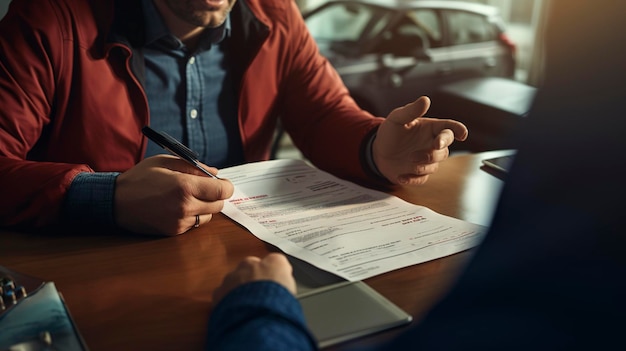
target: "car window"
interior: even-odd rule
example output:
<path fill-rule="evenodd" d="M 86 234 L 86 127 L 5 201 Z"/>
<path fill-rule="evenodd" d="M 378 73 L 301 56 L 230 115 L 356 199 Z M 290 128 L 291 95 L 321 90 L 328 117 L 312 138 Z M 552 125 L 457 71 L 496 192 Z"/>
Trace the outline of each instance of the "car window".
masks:
<path fill-rule="evenodd" d="M 483 42 L 495 40 L 497 35 L 494 25 L 484 16 L 467 12 L 457 11 L 450 11 L 448 14 L 448 20 L 450 32 L 450 37 L 452 45 L 457 45 Z"/>
<path fill-rule="evenodd" d="M 404 18 L 401 22 L 397 23 L 393 26 L 386 29 L 380 36 L 375 45 L 370 48 L 369 52 L 380 54 L 392 54 L 396 56 L 410 56 L 419 50 L 423 50 L 426 45 L 424 35 L 420 28 L 416 27 L 408 18 Z"/>
<path fill-rule="evenodd" d="M 392 11 L 381 11 L 375 15 L 375 16 L 372 20 L 373 24 L 364 36 L 365 37 L 370 40 L 381 35 L 384 29 L 386 28 L 390 21 L 392 16 Z"/>
<path fill-rule="evenodd" d="M 381 54 L 392 54 L 396 56 L 410 56 L 421 55 L 426 49 L 441 46 L 443 42 L 442 37 L 442 32 L 441 21 L 437 11 L 430 9 L 420 9 L 408 11 L 404 13 L 390 26 L 380 35 L 380 39 L 377 45 L 373 47 L 371 51 Z"/>
<path fill-rule="evenodd" d="M 334 4 L 312 14 L 306 18 L 306 24 L 313 37 L 318 41 L 358 41 L 362 38 L 370 38 L 379 35 L 388 20 L 389 14 L 375 9 L 370 6 L 358 4 Z"/>
<path fill-rule="evenodd" d="M 442 45 L 442 36 L 441 21 L 436 11 L 428 9 L 421 9 L 419 10 L 415 10 L 407 13 L 407 16 L 415 23 L 416 27 L 420 28 L 425 35 L 428 39 L 429 43 L 429 47 L 438 47 Z"/>

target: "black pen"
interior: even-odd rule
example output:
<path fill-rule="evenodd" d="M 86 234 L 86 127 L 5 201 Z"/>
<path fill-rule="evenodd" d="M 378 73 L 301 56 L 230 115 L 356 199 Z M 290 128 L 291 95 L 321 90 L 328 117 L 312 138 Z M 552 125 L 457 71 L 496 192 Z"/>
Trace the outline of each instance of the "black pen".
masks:
<path fill-rule="evenodd" d="M 202 166 L 198 160 L 199 155 L 166 133 L 157 131 L 148 126 L 144 126 L 141 131 L 146 137 L 171 153 L 187 161 L 206 174 L 216 179 L 222 179 L 211 173 Z"/>

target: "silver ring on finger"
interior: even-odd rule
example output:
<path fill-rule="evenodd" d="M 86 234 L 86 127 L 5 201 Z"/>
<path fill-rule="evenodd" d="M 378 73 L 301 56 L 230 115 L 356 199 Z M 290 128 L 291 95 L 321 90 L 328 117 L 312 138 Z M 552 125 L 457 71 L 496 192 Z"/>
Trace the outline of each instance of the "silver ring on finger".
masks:
<path fill-rule="evenodd" d="M 200 225 L 200 217 L 201 216 L 197 215 L 195 217 L 195 224 L 193 226 L 194 228 L 198 228 Z"/>

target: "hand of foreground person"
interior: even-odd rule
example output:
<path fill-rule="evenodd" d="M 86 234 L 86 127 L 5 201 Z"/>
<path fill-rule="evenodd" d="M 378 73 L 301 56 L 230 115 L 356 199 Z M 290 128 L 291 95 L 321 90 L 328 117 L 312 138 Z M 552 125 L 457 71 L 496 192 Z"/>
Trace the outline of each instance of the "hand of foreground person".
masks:
<path fill-rule="evenodd" d="M 285 255 L 278 253 L 271 253 L 263 258 L 250 256 L 241 261 L 235 269 L 225 276 L 221 286 L 216 289 L 213 294 L 213 304 L 215 305 L 232 290 L 239 286 L 250 282 L 264 280 L 270 280 L 282 285 L 289 290 L 292 294 L 296 295 L 296 283 L 293 274 L 292 267 Z"/>

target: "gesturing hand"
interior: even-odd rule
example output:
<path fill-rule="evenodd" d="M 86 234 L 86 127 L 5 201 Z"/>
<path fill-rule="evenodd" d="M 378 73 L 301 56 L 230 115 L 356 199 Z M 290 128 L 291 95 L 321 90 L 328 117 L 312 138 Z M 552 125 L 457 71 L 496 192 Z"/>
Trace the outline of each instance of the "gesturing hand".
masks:
<path fill-rule="evenodd" d="M 447 158 L 449 154 L 448 146 L 455 140 L 466 140 L 468 133 L 467 128 L 460 122 L 448 119 L 440 119 L 423 117 L 431 105 L 428 97 L 422 96 L 414 102 L 402 107 L 394 109 L 380 126 L 373 144 L 373 157 L 378 170 L 390 181 L 395 184 L 408 184 L 415 185 L 422 184 L 427 181 L 429 175 L 435 172 L 438 168 L 439 163 Z"/>
<path fill-rule="evenodd" d="M 182 234 L 195 226 L 197 215 L 200 223 L 206 223 L 210 221 L 213 214 L 221 211 L 224 204 L 223 200 L 227 199 L 233 194 L 234 188 L 231 182 L 227 180 L 219 180 L 209 177 L 185 161 L 173 156 L 165 155 L 159 155 L 145 159 L 129 170 L 119 175 L 116 182 L 115 195 L 115 220 L 118 225 L 133 232 L 141 233 L 167 235 L 175 235 Z M 218 169 L 207 167 L 210 172 L 216 175 Z"/>

